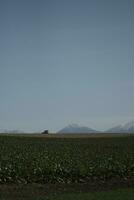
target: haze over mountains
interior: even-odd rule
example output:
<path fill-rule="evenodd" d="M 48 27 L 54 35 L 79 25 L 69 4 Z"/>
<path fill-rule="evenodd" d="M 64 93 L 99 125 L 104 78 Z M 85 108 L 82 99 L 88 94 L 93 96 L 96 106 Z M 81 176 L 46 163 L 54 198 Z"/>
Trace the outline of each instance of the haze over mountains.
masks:
<path fill-rule="evenodd" d="M 82 126 L 80 126 L 76 124 L 69 125 L 65 127 L 56 133 L 100 133 L 98 132 L 102 133 L 100 132 L 104 133 L 102 132 L 113 133 L 134 133 L 134 121 L 131 121 L 129 122 L 124 125 L 119 125 L 109 129 L 105 131 L 101 131 L 93 129 L 88 127 Z"/>
<path fill-rule="evenodd" d="M 131 121 L 123 125 L 119 125 L 110 129 L 109 129 L 105 132 L 114 133 L 134 133 L 134 120 L 132 121 Z"/>
<path fill-rule="evenodd" d="M 81 126 L 77 124 L 72 124 L 67 126 L 63 128 L 56 133 L 58 133 L 62 134 L 63 133 L 134 133 L 134 120 L 131 121 L 123 125 L 119 125 L 111 128 L 107 130 L 103 131 L 96 130 L 85 126 Z M 0 128 L 0 133 L 16 133 L 14 134 L 24 133 L 24 131 L 18 130 L 1 129 Z"/>
<path fill-rule="evenodd" d="M 19 133 L 23 133 L 25 131 L 17 130 L 12 130 L 4 129 L 0 129 L 0 133 L 11 133 L 12 134 L 13 133 L 18 134 Z"/>

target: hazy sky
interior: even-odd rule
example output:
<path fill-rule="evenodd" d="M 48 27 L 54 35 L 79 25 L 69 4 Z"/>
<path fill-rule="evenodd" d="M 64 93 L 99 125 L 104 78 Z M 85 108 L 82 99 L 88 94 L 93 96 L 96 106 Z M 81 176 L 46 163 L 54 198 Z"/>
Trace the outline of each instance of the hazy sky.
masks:
<path fill-rule="evenodd" d="M 126 122 L 134 118 L 134 0 L 0 0 L 0 128 L 17 129 L 32 131 L 47 129 L 51 131 L 55 131 L 71 123 L 76 123 L 102 130 L 109 128 L 114 125 Z"/>

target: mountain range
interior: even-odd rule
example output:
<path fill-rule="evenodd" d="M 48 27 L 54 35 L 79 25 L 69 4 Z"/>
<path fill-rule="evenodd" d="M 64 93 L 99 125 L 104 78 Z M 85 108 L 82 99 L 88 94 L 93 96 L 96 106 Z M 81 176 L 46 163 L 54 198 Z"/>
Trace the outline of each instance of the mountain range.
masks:
<path fill-rule="evenodd" d="M 134 133 L 134 121 L 131 121 L 123 125 L 119 125 L 111 128 L 105 131 L 100 131 L 84 126 L 80 126 L 76 124 L 72 124 L 65 127 L 56 133 L 104 133 L 102 132 L 109 133 Z"/>
<path fill-rule="evenodd" d="M 132 121 L 131 121 L 123 125 L 120 125 L 116 126 L 104 131 L 99 131 L 85 126 L 81 126 L 76 124 L 72 124 L 65 127 L 58 131 L 57 133 L 84 133 L 134 133 L 134 120 Z M 0 133 L 16 133 L 14 134 L 25 133 L 22 131 L 18 130 L 14 130 L 0 129 Z"/>

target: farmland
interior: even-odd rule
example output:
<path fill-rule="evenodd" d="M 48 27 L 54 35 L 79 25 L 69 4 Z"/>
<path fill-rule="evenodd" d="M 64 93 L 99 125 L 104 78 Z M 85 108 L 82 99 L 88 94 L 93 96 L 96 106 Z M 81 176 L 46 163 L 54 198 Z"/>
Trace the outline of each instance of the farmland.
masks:
<path fill-rule="evenodd" d="M 43 136 L 39 137 L 35 135 L 36 136 L 26 136 L 22 135 L 18 136 L 4 136 L 0 135 L 0 183 L 3 184 L 19 183 L 24 184 L 32 183 L 45 184 L 63 184 L 81 183 L 87 184 L 91 182 L 96 181 L 106 182 L 112 180 L 121 180 L 126 181 L 130 179 L 133 180 L 134 178 L 134 136 L 114 137 L 65 137 Z"/>

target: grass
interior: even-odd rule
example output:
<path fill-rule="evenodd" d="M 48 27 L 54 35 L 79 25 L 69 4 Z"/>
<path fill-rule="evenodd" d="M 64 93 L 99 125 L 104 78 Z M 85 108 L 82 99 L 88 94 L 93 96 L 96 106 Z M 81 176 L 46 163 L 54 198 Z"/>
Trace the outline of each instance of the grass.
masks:
<path fill-rule="evenodd" d="M 56 191 L 55 189 L 57 188 L 54 186 L 52 187 L 40 185 L 23 185 L 17 186 L 13 185 L 15 186 L 5 186 L 1 187 L 0 185 L 0 200 L 75 200 L 73 199 L 82 200 L 128 200 L 133 200 L 134 198 L 134 189 L 130 188 L 124 189 L 120 189 L 104 191 L 82 192 L 78 191 L 70 192 L 69 189 L 64 188 L 64 190 Z"/>
<path fill-rule="evenodd" d="M 82 200 L 133 200 L 134 198 L 134 189 L 127 189 L 123 190 L 111 191 L 100 192 L 90 193 L 72 194 L 74 193 L 57 195 L 53 196 L 53 195 L 47 198 L 47 200 L 75 200 L 73 199 Z M 44 199 L 39 199 L 42 200 Z"/>

